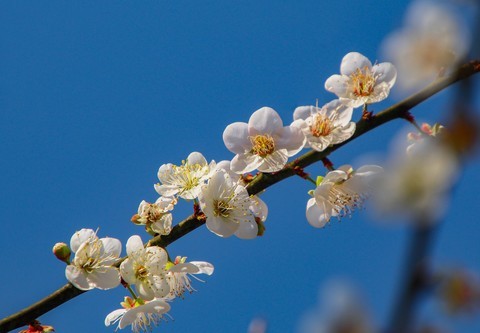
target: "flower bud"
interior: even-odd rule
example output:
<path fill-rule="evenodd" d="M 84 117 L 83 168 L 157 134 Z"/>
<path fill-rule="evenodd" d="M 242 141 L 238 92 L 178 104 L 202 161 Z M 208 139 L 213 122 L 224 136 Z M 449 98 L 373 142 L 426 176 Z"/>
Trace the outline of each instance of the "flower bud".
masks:
<path fill-rule="evenodd" d="M 53 248 L 53 252 L 57 259 L 58 259 L 68 264 L 70 261 L 71 250 L 70 249 L 67 244 L 63 243 L 56 243 Z"/>

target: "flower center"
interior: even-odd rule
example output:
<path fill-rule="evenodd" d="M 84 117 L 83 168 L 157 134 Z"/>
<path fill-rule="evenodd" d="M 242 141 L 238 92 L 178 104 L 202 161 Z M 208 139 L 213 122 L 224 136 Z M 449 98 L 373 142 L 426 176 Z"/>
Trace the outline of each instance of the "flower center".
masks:
<path fill-rule="evenodd" d="M 142 280 L 148 277 L 148 269 L 143 266 L 139 266 L 137 269 L 135 274 L 137 279 Z"/>
<path fill-rule="evenodd" d="M 149 204 L 147 209 L 146 210 L 146 214 L 147 221 L 153 223 L 157 221 L 162 217 L 163 213 L 159 207 L 158 207 L 154 204 Z"/>
<path fill-rule="evenodd" d="M 376 80 L 371 71 L 366 65 L 363 70 L 359 68 L 353 73 L 350 75 L 353 94 L 358 97 L 367 97 L 371 95 L 374 90 Z"/>
<path fill-rule="evenodd" d="M 214 216 L 218 217 L 219 216 L 226 218 L 230 215 L 230 211 L 234 209 L 235 207 L 231 205 L 230 204 L 229 202 L 221 200 L 214 200 L 213 203 L 213 210 Z"/>
<path fill-rule="evenodd" d="M 265 157 L 273 153 L 275 149 L 275 144 L 274 140 L 271 136 L 267 134 L 268 135 L 258 135 L 250 137 L 250 140 L 252 144 L 252 153 L 264 158 Z"/>
<path fill-rule="evenodd" d="M 88 258 L 86 261 L 81 267 L 83 269 L 88 273 L 91 273 L 96 268 L 94 267 L 97 261 L 95 258 L 89 257 Z"/>
<path fill-rule="evenodd" d="M 181 193 L 187 192 L 192 190 L 199 186 L 201 178 L 208 172 L 208 166 L 203 165 L 199 164 L 190 164 L 185 161 L 182 161 L 182 165 L 178 166 L 174 165 L 173 168 L 173 173 L 170 178 L 171 178 L 171 183 L 181 185 L 182 188 L 180 192 Z"/>
<path fill-rule="evenodd" d="M 350 215 L 356 208 L 361 207 L 365 197 L 351 190 L 344 186 L 342 186 L 343 182 L 338 185 L 333 185 L 331 189 L 330 189 L 328 201 L 332 204 L 336 213 L 340 216 Z"/>
<path fill-rule="evenodd" d="M 311 132 L 313 136 L 317 137 L 326 136 L 331 133 L 333 129 L 333 125 L 329 118 L 328 118 L 324 115 L 317 114 L 314 119 L 313 123 L 310 127 Z"/>

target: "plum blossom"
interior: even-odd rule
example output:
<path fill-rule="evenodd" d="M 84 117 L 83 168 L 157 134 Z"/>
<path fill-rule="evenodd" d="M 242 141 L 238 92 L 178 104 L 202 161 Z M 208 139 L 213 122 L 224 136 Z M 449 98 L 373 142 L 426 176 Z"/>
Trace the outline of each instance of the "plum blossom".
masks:
<path fill-rule="evenodd" d="M 117 329 L 122 329 L 130 325 L 132 326 L 132 331 L 136 333 L 141 332 L 151 332 L 153 327 L 158 325 L 161 320 L 164 320 L 163 315 L 167 313 L 170 309 L 170 305 L 161 299 L 155 299 L 149 302 L 138 298 L 135 300 L 129 297 L 125 297 L 124 302 L 121 302 L 122 309 L 118 309 L 108 314 L 105 320 L 105 325 L 109 326 L 118 322 L 118 326 Z"/>
<path fill-rule="evenodd" d="M 369 193 L 369 185 L 368 178 L 381 172 L 383 168 L 373 165 L 366 165 L 354 171 L 350 165 L 345 165 L 337 169 L 329 172 L 321 180 L 314 192 L 312 197 L 307 203 L 306 214 L 308 222 L 313 226 L 319 228 L 324 227 L 330 220 L 332 216 L 339 218 L 352 213 L 356 208 L 360 208 L 367 197 Z"/>
<path fill-rule="evenodd" d="M 431 1 L 415 1 L 410 7 L 405 18 L 404 27 L 388 36 L 384 43 L 383 48 L 385 55 L 394 62 L 399 71 L 399 84 L 402 89 L 411 89 L 420 87 L 429 83 L 450 67 L 456 64 L 465 56 L 470 43 L 468 31 L 461 20 L 450 7 Z"/>
<path fill-rule="evenodd" d="M 288 158 L 299 152 L 304 147 L 305 139 L 299 128 L 288 126 L 284 127 L 281 119 L 277 112 L 271 108 L 267 107 L 263 107 L 252 114 L 248 123 L 236 122 L 227 126 L 223 134 L 223 139 L 227 148 L 236 155 L 231 162 L 231 170 L 237 173 L 246 173 L 257 169 L 262 172 L 276 172 L 283 168 L 287 162 Z"/>
<path fill-rule="evenodd" d="M 264 201 L 257 195 L 254 195 L 250 197 L 251 202 L 249 206 L 250 211 L 252 212 L 257 222 L 257 223 L 261 223 L 265 222 L 268 216 L 268 207 Z M 231 161 L 224 160 L 217 163 L 216 170 L 224 170 L 230 177 L 234 182 L 236 178 L 238 184 L 245 187 L 247 184 L 243 177 L 235 173 L 231 169 Z"/>
<path fill-rule="evenodd" d="M 207 218 L 206 225 L 209 230 L 221 237 L 229 237 L 234 234 L 240 238 L 247 239 L 256 238 L 258 231 L 258 227 L 253 214 L 250 210 L 251 200 L 245 187 L 232 180 L 228 173 L 222 169 L 215 172 L 209 181 L 207 185 L 203 185 L 199 197 L 199 203 L 203 212 Z"/>
<path fill-rule="evenodd" d="M 322 151 L 331 145 L 340 143 L 348 139 L 354 134 L 356 126 L 351 120 L 353 109 L 343 104 L 337 99 L 326 104 L 321 108 L 314 106 L 305 106 L 297 107 L 294 112 L 294 122 L 291 124 L 301 129 L 307 140 L 305 147 L 310 147 L 317 151 Z"/>
<path fill-rule="evenodd" d="M 172 224 L 172 215 L 170 212 L 178 201 L 174 198 L 170 197 L 159 197 L 155 203 L 149 203 L 143 200 L 140 204 L 138 209 L 138 213 L 133 216 L 131 220 L 136 224 L 141 225 L 145 225 L 146 231 L 163 235 L 167 235 L 171 232 Z"/>
<path fill-rule="evenodd" d="M 378 184 L 374 198 L 378 209 L 382 215 L 390 215 L 394 217 L 402 216 L 423 223 L 431 223 L 436 221 L 446 210 L 450 190 L 456 180 L 459 165 L 456 155 L 449 149 L 443 145 L 435 138 L 426 138 L 421 142 L 415 143 L 414 149 L 409 149 L 408 154 L 394 153 L 390 166 L 386 168 L 385 175 Z"/>
<path fill-rule="evenodd" d="M 208 164 L 204 156 L 198 152 L 192 152 L 180 166 L 174 165 L 170 163 L 164 164 L 159 168 L 158 177 L 161 183 L 154 184 L 154 186 L 159 195 L 169 197 L 178 196 L 184 199 L 193 199 L 197 198 L 200 191 L 200 187 L 207 181 L 215 167 L 215 163 L 213 160 Z"/>
<path fill-rule="evenodd" d="M 165 266 L 168 260 L 168 256 L 165 250 L 157 246 L 144 247 L 140 236 L 134 235 L 128 239 L 126 246 L 128 258 L 121 264 L 120 268 L 121 276 L 128 284 L 135 285 L 137 293 L 145 300 L 151 300 L 154 298 L 160 298 L 165 296 L 169 293 L 170 289 L 165 277 Z"/>
<path fill-rule="evenodd" d="M 189 276 L 191 276 L 200 281 L 202 281 L 192 275 L 205 274 L 209 275 L 213 274 L 214 266 L 208 262 L 198 261 L 186 262 L 186 257 L 177 256 L 173 262 L 169 262 L 166 267 L 167 271 L 166 276 L 170 286 L 170 292 L 167 298 L 183 297 L 183 294 L 187 291 L 191 293 L 196 290 L 191 286 L 191 282 Z"/>
<path fill-rule="evenodd" d="M 65 271 L 66 277 L 75 287 L 81 290 L 90 290 L 94 288 L 103 289 L 110 289 L 119 285 L 120 281 L 120 275 L 117 268 L 112 266 L 119 257 L 121 252 L 121 242 L 117 239 L 108 237 L 99 239 L 96 235 L 96 232 L 91 229 L 81 229 L 72 236 L 70 242 L 70 248 L 75 252 L 75 256 L 71 263 L 67 266 Z"/>
<path fill-rule="evenodd" d="M 381 101 L 388 97 L 390 90 L 396 81 L 397 72 L 394 66 L 390 63 L 385 62 L 373 65 L 368 58 L 357 52 L 349 52 L 342 60 L 340 68 L 340 74 L 333 75 L 326 80 L 325 85 L 326 90 L 336 94 L 339 98 L 341 102 L 350 107 L 356 108 L 356 107 Z"/>

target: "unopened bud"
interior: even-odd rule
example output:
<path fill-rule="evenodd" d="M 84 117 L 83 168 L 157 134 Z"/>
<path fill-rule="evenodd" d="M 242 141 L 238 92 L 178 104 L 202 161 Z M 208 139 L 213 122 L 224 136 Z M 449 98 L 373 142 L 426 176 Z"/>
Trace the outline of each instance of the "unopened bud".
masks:
<path fill-rule="evenodd" d="M 132 222 L 135 224 L 141 224 L 141 221 L 139 221 L 141 218 L 142 217 L 138 214 L 136 214 L 132 216 L 131 221 Z"/>
<path fill-rule="evenodd" d="M 53 248 L 53 252 L 57 259 L 58 259 L 68 264 L 70 263 L 70 261 L 71 251 L 67 244 L 63 243 L 56 243 Z"/>

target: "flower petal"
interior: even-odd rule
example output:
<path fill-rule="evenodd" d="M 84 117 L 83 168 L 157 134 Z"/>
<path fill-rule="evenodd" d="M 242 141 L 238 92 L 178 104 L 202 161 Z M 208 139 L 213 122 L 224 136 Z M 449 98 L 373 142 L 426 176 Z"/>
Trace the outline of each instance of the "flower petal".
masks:
<path fill-rule="evenodd" d="M 251 197 L 251 204 L 249 207 L 255 217 L 259 218 L 263 222 L 267 219 L 268 213 L 268 207 L 264 201 L 257 196 L 256 195 Z"/>
<path fill-rule="evenodd" d="M 145 264 L 145 266 L 151 273 L 155 275 L 163 273 L 163 266 L 167 263 L 168 259 L 168 255 L 164 249 L 158 246 L 150 246 L 145 249 L 145 254 L 148 259 Z"/>
<path fill-rule="evenodd" d="M 158 184 L 154 184 L 154 188 L 157 193 L 161 196 L 172 196 L 176 195 L 179 191 L 179 186 L 175 185 L 167 184 L 160 184 L 156 183 Z"/>
<path fill-rule="evenodd" d="M 355 132 L 356 126 L 355 122 L 350 122 L 349 124 L 344 127 L 339 128 L 335 129 L 333 133 L 332 134 L 332 139 L 331 143 L 333 144 L 337 144 L 345 141 L 352 137 Z"/>
<path fill-rule="evenodd" d="M 343 57 L 340 69 L 340 74 L 349 76 L 358 69 L 363 69 L 366 67 L 370 69 L 372 68 L 372 64 L 371 64 L 370 60 L 363 55 L 357 52 L 351 52 Z"/>
<path fill-rule="evenodd" d="M 149 276 L 148 278 L 138 282 L 135 286 L 137 292 L 142 299 L 149 301 L 155 298 L 155 291 L 153 287 L 154 285 L 153 276 Z"/>
<path fill-rule="evenodd" d="M 120 272 L 122 277 L 127 283 L 131 284 L 135 284 L 137 281 L 134 270 L 134 262 L 132 259 L 128 258 L 122 262 L 120 266 Z"/>
<path fill-rule="evenodd" d="M 379 166 L 375 165 L 365 165 L 355 170 L 355 175 L 356 177 L 360 176 L 370 176 L 376 174 L 382 173 L 383 172 L 383 168 Z"/>
<path fill-rule="evenodd" d="M 90 285 L 87 279 L 87 273 L 83 270 L 73 265 L 68 265 L 66 268 L 65 273 L 67 280 L 74 285 L 77 289 L 84 290 L 90 290 L 94 288 L 94 287 Z"/>
<path fill-rule="evenodd" d="M 204 166 L 208 165 L 207 164 L 207 161 L 203 155 L 201 153 L 197 152 L 191 152 L 187 158 L 187 163 L 191 165 L 198 164 Z"/>
<path fill-rule="evenodd" d="M 240 122 L 236 122 L 231 124 L 226 127 L 223 133 L 223 140 L 225 145 L 227 149 L 236 154 L 240 154 L 244 153 L 252 148 L 252 145 L 249 138 L 248 127 L 247 123 Z"/>
<path fill-rule="evenodd" d="M 224 160 L 217 163 L 216 168 L 216 170 L 223 170 L 229 175 L 233 182 L 234 181 L 240 180 L 240 176 L 232 171 L 231 168 L 231 162 L 227 160 Z"/>
<path fill-rule="evenodd" d="M 81 244 L 90 239 L 98 238 L 97 237 L 95 231 L 91 229 L 87 229 L 83 228 L 72 235 L 70 242 L 70 247 L 73 252 L 77 252 Z"/>
<path fill-rule="evenodd" d="M 305 120 L 314 113 L 316 112 L 316 107 L 314 106 L 301 106 L 299 107 L 298 107 L 294 110 L 293 119 L 296 120 L 300 119 Z"/>
<path fill-rule="evenodd" d="M 100 241 L 102 242 L 104 250 L 104 254 L 109 257 L 114 257 L 110 259 L 113 261 L 117 259 L 120 256 L 122 247 L 121 243 L 118 239 L 114 238 L 106 237 L 105 238 L 101 238 Z M 105 260 L 103 264 L 108 265 L 106 261 Z"/>
<path fill-rule="evenodd" d="M 388 62 L 384 62 L 373 66 L 372 70 L 375 76 L 376 80 L 376 84 L 379 84 L 383 82 L 387 83 L 387 85 L 388 85 L 390 89 L 394 84 L 396 80 L 397 74 L 397 73 L 396 69 L 394 65 Z"/>
<path fill-rule="evenodd" d="M 237 229 L 238 229 L 239 225 L 240 224 L 230 221 L 226 221 L 219 217 L 210 216 L 212 217 L 207 218 L 206 223 L 207 228 L 212 232 L 221 237 L 227 238 L 234 234 Z"/>
<path fill-rule="evenodd" d="M 195 265 L 189 262 L 185 262 L 187 263 L 180 263 L 173 266 L 169 269 L 170 272 L 177 273 L 183 273 L 196 274 L 200 272 L 200 269 Z"/>
<path fill-rule="evenodd" d="M 239 227 L 235 233 L 235 234 L 238 238 L 245 239 L 252 239 L 257 237 L 258 233 L 258 226 L 253 217 L 253 216 L 247 221 L 243 221 L 239 223 Z"/>
<path fill-rule="evenodd" d="M 327 222 L 328 222 L 329 218 L 328 214 L 325 213 L 316 203 L 314 198 L 312 198 L 308 200 L 306 208 L 306 214 L 307 220 L 312 227 L 320 228 L 324 227 Z"/>
<path fill-rule="evenodd" d="M 321 110 L 325 110 L 326 116 L 331 120 L 335 126 L 346 126 L 351 120 L 353 112 L 353 109 L 343 103 L 338 99 L 336 99 L 324 105 Z"/>
<path fill-rule="evenodd" d="M 124 309 L 117 309 L 108 314 L 105 319 L 105 326 L 110 326 L 111 324 L 115 324 L 126 312 L 128 310 Z"/>
<path fill-rule="evenodd" d="M 288 160 L 288 157 L 286 149 L 281 149 L 283 150 L 277 150 L 275 151 L 271 154 L 261 160 L 262 163 L 259 165 L 257 169 L 261 172 L 275 172 L 281 170 L 286 164 Z"/>
<path fill-rule="evenodd" d="M 264 135 L 266 134 L 271 135 L 279 129 L 283 127 L 283 123 L 280 117 L 277 112 L 273 109 L 268 107 L 263 107 L 252 114 L 249 120 L 248 125 L 248 131 L 250 136 L 260 135 Z"/>
<path fill-rule="evenodd" d="M 348 85 L 349 79 L 347 76 L 337 75 L 332 75 L 326 80 L 325 84 L 325 88 L 326 90 L 335 94 L 340 97 L 347 97 L 348 95 Z"/>
<path fill-rule="evenodd" d="M 347 179 L 348 177 L 347 173 L 342 169 L 338 168 L 337 170 L 334 170 L 327 173 L 327 174 L 324 178 L 322 184 L 325 183 L 330 182 L 335 183 L 343 181 Z"/>
<path fill-rule="evenodd" d="M 263 158 L 257 155 L 248 152 L 243 154 L 239 154 L 234 157 L 231 162 L 231 170 L 236 173 L 239 174 L 250 172 L 258 168 L 263 162 Z"/>
<path fill-rule="evenodd" d="M 296 154 L 304 147 L 306 140 L 305 136 L 299 128 L 291 126 L 286 126 L 277 131 L 275 138 L 275 145 L 277 150 L 283 149 L 287 149 L 287 156 L 292 156 Z"/>
<path fill-rule="evenodd" d="M 134 253 L 140 250 L 143 250 L 144 248 L 143 243 L 141 237 L 137 235 L 132 235 L 128 240 L 126 246 L 127 254 L 129 257 Z"/>
<path fill-rule="evenodd" d="M 198 274 L 200 273 L 209 275 L 213 274 L 214 270 L 214 266 L 210 263 L 202 261 L 191 261 L 190 263 L 194 265 L 199 269 L 199 273 L 196 273 Z"/>
<path fill-rule="evenodd" d="M 96 288 L 104 290 L 111 289 L 117 287 L 120 283 L 120 275 L 118 269 L 114 267 L 103 267 L 93 271 L 92 273 L 88 274 L 87 279 L 90 285 Z"/>

